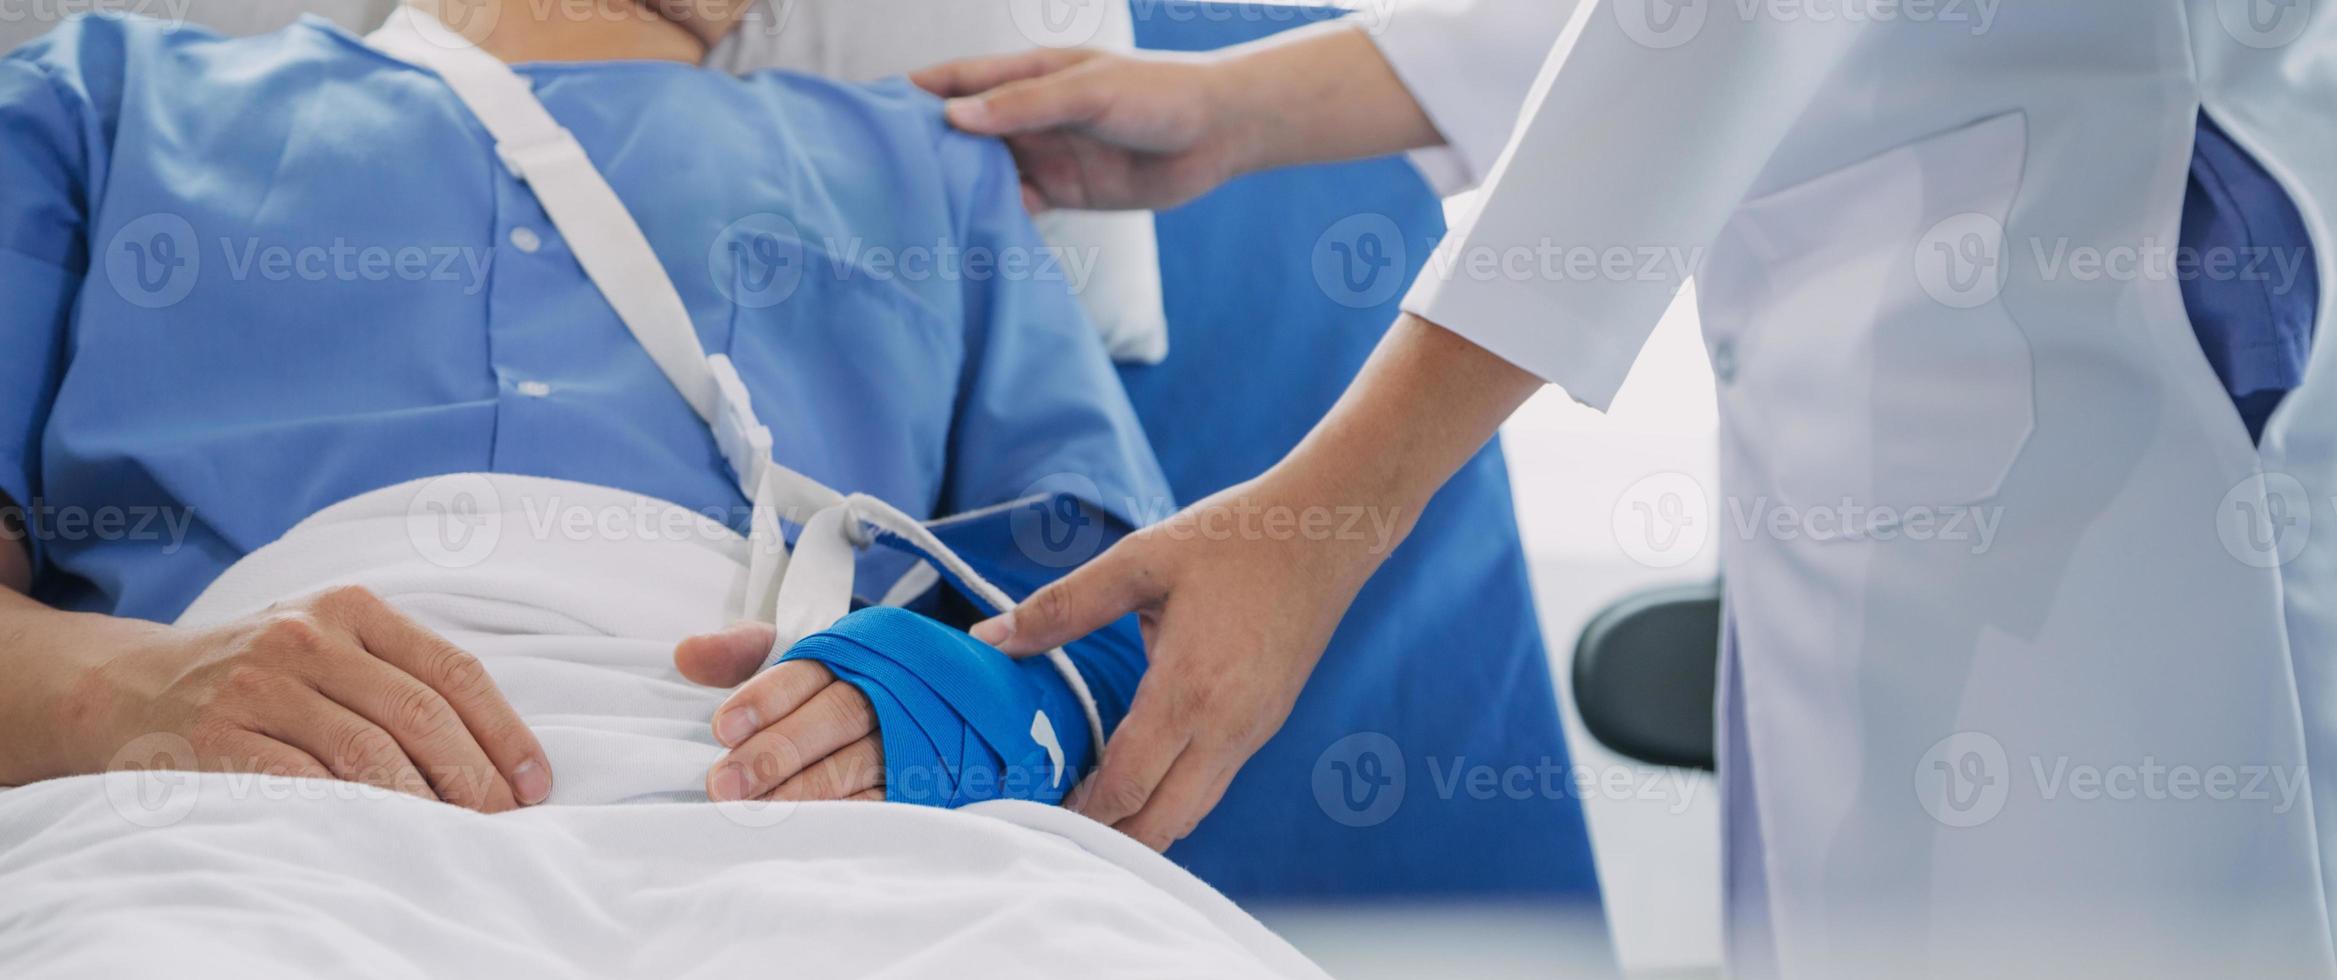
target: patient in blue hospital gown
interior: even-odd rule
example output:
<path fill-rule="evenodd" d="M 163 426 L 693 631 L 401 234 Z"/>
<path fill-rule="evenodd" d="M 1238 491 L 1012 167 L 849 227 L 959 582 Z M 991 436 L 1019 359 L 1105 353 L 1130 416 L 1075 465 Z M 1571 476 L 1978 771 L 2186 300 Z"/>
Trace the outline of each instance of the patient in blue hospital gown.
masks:
<path fill-rule="evenodd" d="M 253 657 L 250 635 L 176 636 L 135 621 L 169 622 L 226 567 L 332 502 L 419 477 L 470 471 L 599 483 L 675 503 L 743 530 L 748 510 L 706 429 L 615 317 L 530 192 L 499 160 L 486 133 L 438 78 L 319 20 L 239 41 L 144 19 L 89 15 L 0 60 L 0 485 L 20 532 L 0 542 L 0 636 L 14 637 L 0 736 L 32 730 L 62 703 L 82 712 L 60 737 L 0 740 L 1 786 L 93 768 L 130 732 L 235 730 L 203 764 L 363 777 L 326 737 L 284 720 L 227 725 L 233 692 L 205 680 Z M 1130 523 L 1168 491 L 1059 259 L 1033 232 L 1005 149 L 947 129 L 936 101 L 900 80 L 858 88 L 780 72 L 733 78 L 683 63 L 708 32 L 636 11 L 599 32 L 666 30 L 681 57 L 508 58 L 629 206 L 683 299 L 705 347 L 735 359 L 784 463 L 833 487 L 872 494 L 919 518 L 1017 500 L 1043 481 L 1075 476 L 1100 509 Z M 311 677 L 344 726 L 379 726 L 406 758 L 386 762 L 397 787 L 491 810 L 544 798 L 544 763 L 492 692 L 458 691 L 432 672 L 460 659 L 402 654 L 388 612 L 294 606 L 304 643 L 364 647 L 443 730 L 405 731 L 367 699 Z M 734 757 L 708 776 L 715 798 L 781 793 L 813 760 L 757 767 L 761 717 L 716 722 Z M 841 705 L 851 722 L 815 739 L 836 755 L 877 745 L 872 714 L 817 664 L 792 663 L 793 705 Z M 681 652 L 692 677 L 736 684 L 760 659 L 748 634 L 696 639 Z M 539 53 L 566 41 L 513 14 L 498 29 L 510 50 Z M 494 769 L 479 789 L 457 789 L 428 774 L 484 755 Z M 1124 711 L 1127 684 L 1093 682 L 1109 719 Z M 109 653 L 134 641 L 148 667 L 135 679 Z M 878 783 L 824 784 L 831 795 L 882 796 Z"/>

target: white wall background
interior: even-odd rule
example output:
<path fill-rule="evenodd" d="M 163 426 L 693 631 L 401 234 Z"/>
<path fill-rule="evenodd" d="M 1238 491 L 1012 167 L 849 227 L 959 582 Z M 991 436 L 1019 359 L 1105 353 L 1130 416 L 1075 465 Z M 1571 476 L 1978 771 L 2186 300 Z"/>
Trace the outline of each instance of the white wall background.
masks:
<path fill-rule="evenodd" d="M 1692 288 L 1668 312 L 1608 415 L 1590 411 L 1553 388 L 1540 395 L 1504 428 L 1503 439 L 1546 638 L 1567 718 L 1570 750 L 1576 763 L 1601 768 L 1617 766 L 1662 779 L 1653 795 L 1591 796 L 1585 806 L 1617 950 L 1628 972 L 1706 971 L 1719 963 L 1719 812 L 1717 787 L 1708 774 L 1652 770 L 1611 753 L 1585 734 L 1568 689 L 1570 656 L 1583 625 L 1613 600 L 1652 585 L 1707 580 L 1717 574 L 1716 541 L 1666 552 L 1655 567 L 1630 557 L 1623 543 L 1645 533 L 1630 490 L 1641 480 L 1678 472 L 1709 488 L 1716 480 L 1716 419 L 1713 382 L 1696 321 Z M 1714 498 L 1707 496 L 1701 528 L 1717 527 Z"/>

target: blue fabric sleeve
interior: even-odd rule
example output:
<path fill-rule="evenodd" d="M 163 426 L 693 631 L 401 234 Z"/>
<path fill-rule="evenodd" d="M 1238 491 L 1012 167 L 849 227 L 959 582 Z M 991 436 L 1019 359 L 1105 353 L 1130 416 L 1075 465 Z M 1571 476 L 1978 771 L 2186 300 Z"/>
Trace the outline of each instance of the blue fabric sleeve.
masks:
<path fill-rule="evenodd" d="M 1003 144 L 945 130 L 937 138 L 945 173 L 962 176 L 951 201 L 967 256 L 961 285 L 969 351 L 954 418 L 942 512 L 959 513 L 1058 489 L 1092 500 L 1136 527 L 1170 510 L 1166 480 L 1094 329 L 1073 294 L 1095 257 L 1051 250 L 1038 234 L 1021 201 L 1019 177 Z"/>
<path fill-rule="evenodd" d="M 2183 300 L 2204 354 L 2233 401 L 2252 439 L 2260 440 L 2274 408 L 2303 381 L 2318 312 L 2320 287 L 2314 246 L 2298 209 L 2278 181 L 2204 113 L 2200 115 L 2181 227 L 2182 266 L 2177 269 Z"/>
<path fill-rule="evenodd" d="M 1058 804 L 1087 766 L 1093 751 L 1084 713 L 1061 678 L 1044 659 L 1014 660 L 952 627 L 905 609 L 876 607 L 855 611 L 829 629 L 798 642 L 780 660 L 818 660 L 868 697 L 875 711 L 884 752 L 887 801 L 948 808 L 1002 797 Z"/>
<path fill-rule="evenodd" d="M 75 20 L 0 61 L 0 298 L 0 423 L 0 494 L 29 508 L 42 493 L 40 465 L 42 436 L 66 366 L 68 326 L 76 295 L 87 272 L 90 247 L 86 240 L 95 160 L 103 155 L 104 140 L 83 73 L 101 78 L 120 67 L 118 46 L 105 43 L 108 21 Z M 44 564 L 37 515 L 27 512 L 33 523 L 28 539 L 37 576 Z"/>

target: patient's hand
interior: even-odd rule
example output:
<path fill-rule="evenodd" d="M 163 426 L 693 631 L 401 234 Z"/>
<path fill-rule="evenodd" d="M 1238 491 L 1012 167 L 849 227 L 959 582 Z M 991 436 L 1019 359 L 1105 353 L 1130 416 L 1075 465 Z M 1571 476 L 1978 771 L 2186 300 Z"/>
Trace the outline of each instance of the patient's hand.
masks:
<path fill-rule="evenodd" d="M 722 632 L 687 638 L 677 648 L 674 661 L 683 675 L 696 683 L 719 687 L 741 686 L 713 716 L 716 740 L 732 750 L 710 770 L 706 784 L 710 799 L 719 802 L 746 800 L 881 800 L 885 797 L 882 747 L 872 706 L 856 688 L 837 679 L 825 665 L 810 661 L 789 661 L 757 674 L 773 643 L 773 627 L 752 622 L 737 624 Z"/>
<path fill-rule="evenodd" d="M 359 588 L 337 587 L 217 627 L 186 629 L 146 625 L 82 669 L 63 697 L 62 728 L 72 729 L 76 772 L 95 772 L 143 735 L 162 734 L 184 738 L 196 757 L 171 764 L 214 771 L 258 772 L 359 782 L 493 813 L 544 800 L 552 787 L 542 747 L 475 659 Z"/>

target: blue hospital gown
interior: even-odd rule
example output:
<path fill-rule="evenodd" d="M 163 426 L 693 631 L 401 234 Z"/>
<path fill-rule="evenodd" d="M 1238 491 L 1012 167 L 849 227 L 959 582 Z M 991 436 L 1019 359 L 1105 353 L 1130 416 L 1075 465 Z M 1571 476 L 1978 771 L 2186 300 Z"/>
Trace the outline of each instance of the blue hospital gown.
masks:
<path fill-rule="evenodd" d="M 485 133 L 435 76 L 387 57 L 321 20 L 241 41 L 134 18 L 86 16 L 0 62 L 0 492 L 33 506 L 38 596 L 59 607 L 168 621 L 230 564 L 330 503 L 418 477 L 474 470 L 600 483 L 674 502 L 744 527 L 746 510 L 708 433 L 592 287 L 533 197 L 499 162 Z M 872 493 L 916 516 L 944 515 L 1021 497 L 1041 480 L 1093 486 L 1096 503 L 1132 522 L 1169 492 L 1094 332 L 1024 212 L 1003 146 L 949 131 L 934 100 L 900 81 L 857 88 L 779 72 L 736 78 L 675 63 L 611 62 L 519 66 L 633 211 L 683 297 L 706 348 L 736 359 L 784 462 L 836 487 Z"/>

